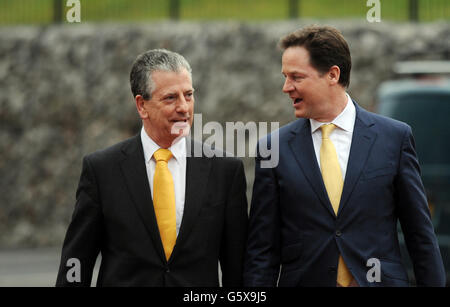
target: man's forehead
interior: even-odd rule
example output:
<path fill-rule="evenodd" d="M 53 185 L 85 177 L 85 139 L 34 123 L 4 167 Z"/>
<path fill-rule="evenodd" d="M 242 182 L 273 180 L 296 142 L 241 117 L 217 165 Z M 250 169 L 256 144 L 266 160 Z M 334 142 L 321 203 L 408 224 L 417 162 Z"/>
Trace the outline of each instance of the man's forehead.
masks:
<path fill-rule="evenodd" d="M 301 47 L 290 47 L 284 51 L 282 58 L 282 73 L 294 73 L 298 72 L 299 73 L 306 72 L 311 66 L 309 58 L 309 54 L 305 48 Z"/>
<path fill-rule="evenodd" d="M 155 91 L 158 90 L 159 90 L 160 93 L 165 94 L 170 93 L 185 92 L 192 91 L 194 90 L 191 84 L 187 84 L 177 83 L 178 84 L 168 85 L 166 84 L 156 88 Z"/>
<path fill-rule="evenodd" d="M 159 87 L 156 87 L 153 93 L 155 94 L 158 93 L 158 95 L 162 96 L 170 94 L 186 93 L 187 92 L 194 91 L 193 87 L 192 86 L 187 84 L 186 85 L 178 84 L 177 84 L 169 86 L 170 85 L 163 85 Z"/>
<path fill-rule="evenodd" d="M 283 52 L 282 57 L 282 62 L 294 62 L 292 63 L 299 62 L 309 62 L 310 57 L 309 53 L 304 47 L 300 47 L 296 46 L 297 47 L 290 47 Z"/>

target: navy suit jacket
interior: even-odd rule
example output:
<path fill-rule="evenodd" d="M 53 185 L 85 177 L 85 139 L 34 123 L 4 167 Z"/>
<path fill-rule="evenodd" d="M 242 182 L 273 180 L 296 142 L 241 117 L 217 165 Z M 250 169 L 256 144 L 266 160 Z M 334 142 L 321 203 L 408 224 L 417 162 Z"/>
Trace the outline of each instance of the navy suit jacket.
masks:
<path fill-rule="evenodd" d="M 279 163 L 272 168 L 261 168 L 262 155 L 257 155 L 244 274 L 244 285 L 249 286 L 277 286 L 304 286 L 336 286 L 338 257 L 340 253 L 359 286 L 408 286 L 407 273 L 402 263 L 397 232 L 397 221 L 401 224 L 408 250 L 413 262 L 417 285 L 445 286 L 445 272 L 431 220 L 423 185 L 420 176 L 420 170 L 411 129 L 407 124 L 365 111 L 356 104 L 356 117 L 351 147 L 340 205 L 336 216 L 329 201 L 314 151 L 309 119 L 299 119 L 279 129 Z M 373 276 L 371 258 L 379 259 L 380 282 L 369 282 L 367 275 Z M 271 133 L 266 140 L 273 148 L 275 134 Z"/>

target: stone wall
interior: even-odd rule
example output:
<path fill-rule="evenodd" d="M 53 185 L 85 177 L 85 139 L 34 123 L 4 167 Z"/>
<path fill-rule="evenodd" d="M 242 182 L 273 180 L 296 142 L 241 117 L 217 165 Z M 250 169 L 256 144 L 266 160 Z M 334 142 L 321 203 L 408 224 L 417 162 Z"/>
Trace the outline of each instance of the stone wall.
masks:
<path fill-rule="evenodd" d="M 353 67 L 349 94 L 362 105 L 369 108 L 373 102 L 373 94 L 380 82 L 393 76 L 391 69 L 395 61 L 417 59 L 450 59 L 450 28 L 448 23 L 418 24 L 404 24 L 388 23 L 370 24 L 364 21 L 324 21 L 303 20 L 295 22 L 245 23 L 225 22 L 197 23 L 189 22 L 171 23 L 167 22 L 126 25 L 116 24 L 87 24 L 41 27 L 0 27 L 0 248 L 61 245 L 75 202 L 75 193 L 80 173 L 82 156 L 113 144 L 138 132 L 140 124 L 129 87 L 129 72 L 133 61 L 138 54 L 148 49 L 163 47 L 183 54 L 191 64 L 196 92 L 196 113 L 202 113 L 204 125 L 207 121 L 227 122 L 280 122 L 280 126 L 294 119 L 291 101 L 281 91 L 283 81 L 280 64 L 281 53 L 276 47 L 279 37 L 301 26 L 313 23 L 330 24 L 340 29 L 349 42 L 353 59 Z M 253 159 L 245 158 L 249 201 L 253 179 Z"/>

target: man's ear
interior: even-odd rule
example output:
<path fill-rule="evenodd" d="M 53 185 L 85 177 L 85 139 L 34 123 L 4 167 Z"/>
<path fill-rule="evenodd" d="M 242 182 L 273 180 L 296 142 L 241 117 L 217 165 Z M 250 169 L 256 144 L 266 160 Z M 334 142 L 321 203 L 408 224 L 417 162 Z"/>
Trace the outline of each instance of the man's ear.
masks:
<path fill-rule="evenodd" d="M 330 85 L 334 85 L 339 83 L 340 75 L 340 69 L 337 65 L 333 65 L 329 70 L 327 75 L 328 77 L 329 83 Z"/>
<path fill-rule="evenodd" d="M 144 99 L 142 95 L 136 95 L 135 98 L 136 107 L 141 119 L 144 119 L 148 118 L 148 114 L 146 109 L 144 108 L 144 104 L 146 100 Z"/>

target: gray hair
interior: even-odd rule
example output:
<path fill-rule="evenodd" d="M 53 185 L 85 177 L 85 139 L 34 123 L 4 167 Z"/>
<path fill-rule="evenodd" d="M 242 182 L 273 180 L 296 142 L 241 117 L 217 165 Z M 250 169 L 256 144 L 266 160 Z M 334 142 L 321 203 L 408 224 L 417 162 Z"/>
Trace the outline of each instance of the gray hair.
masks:
<path fill-rule="evenodd" d="M 191 76 L 192 72 L 191 67 L 183 56 L 177 53 L 164 49 L 153 49 L 139 55 L 134 62 L 130 74 L 130 83 L 133 96 L 141 95 L 146 100 L 150 100 L 154 89 L 154 83 L 150 75 L 155 71 L 165 71 L 180 72 L 183 68 L 187 70 Z"/>

